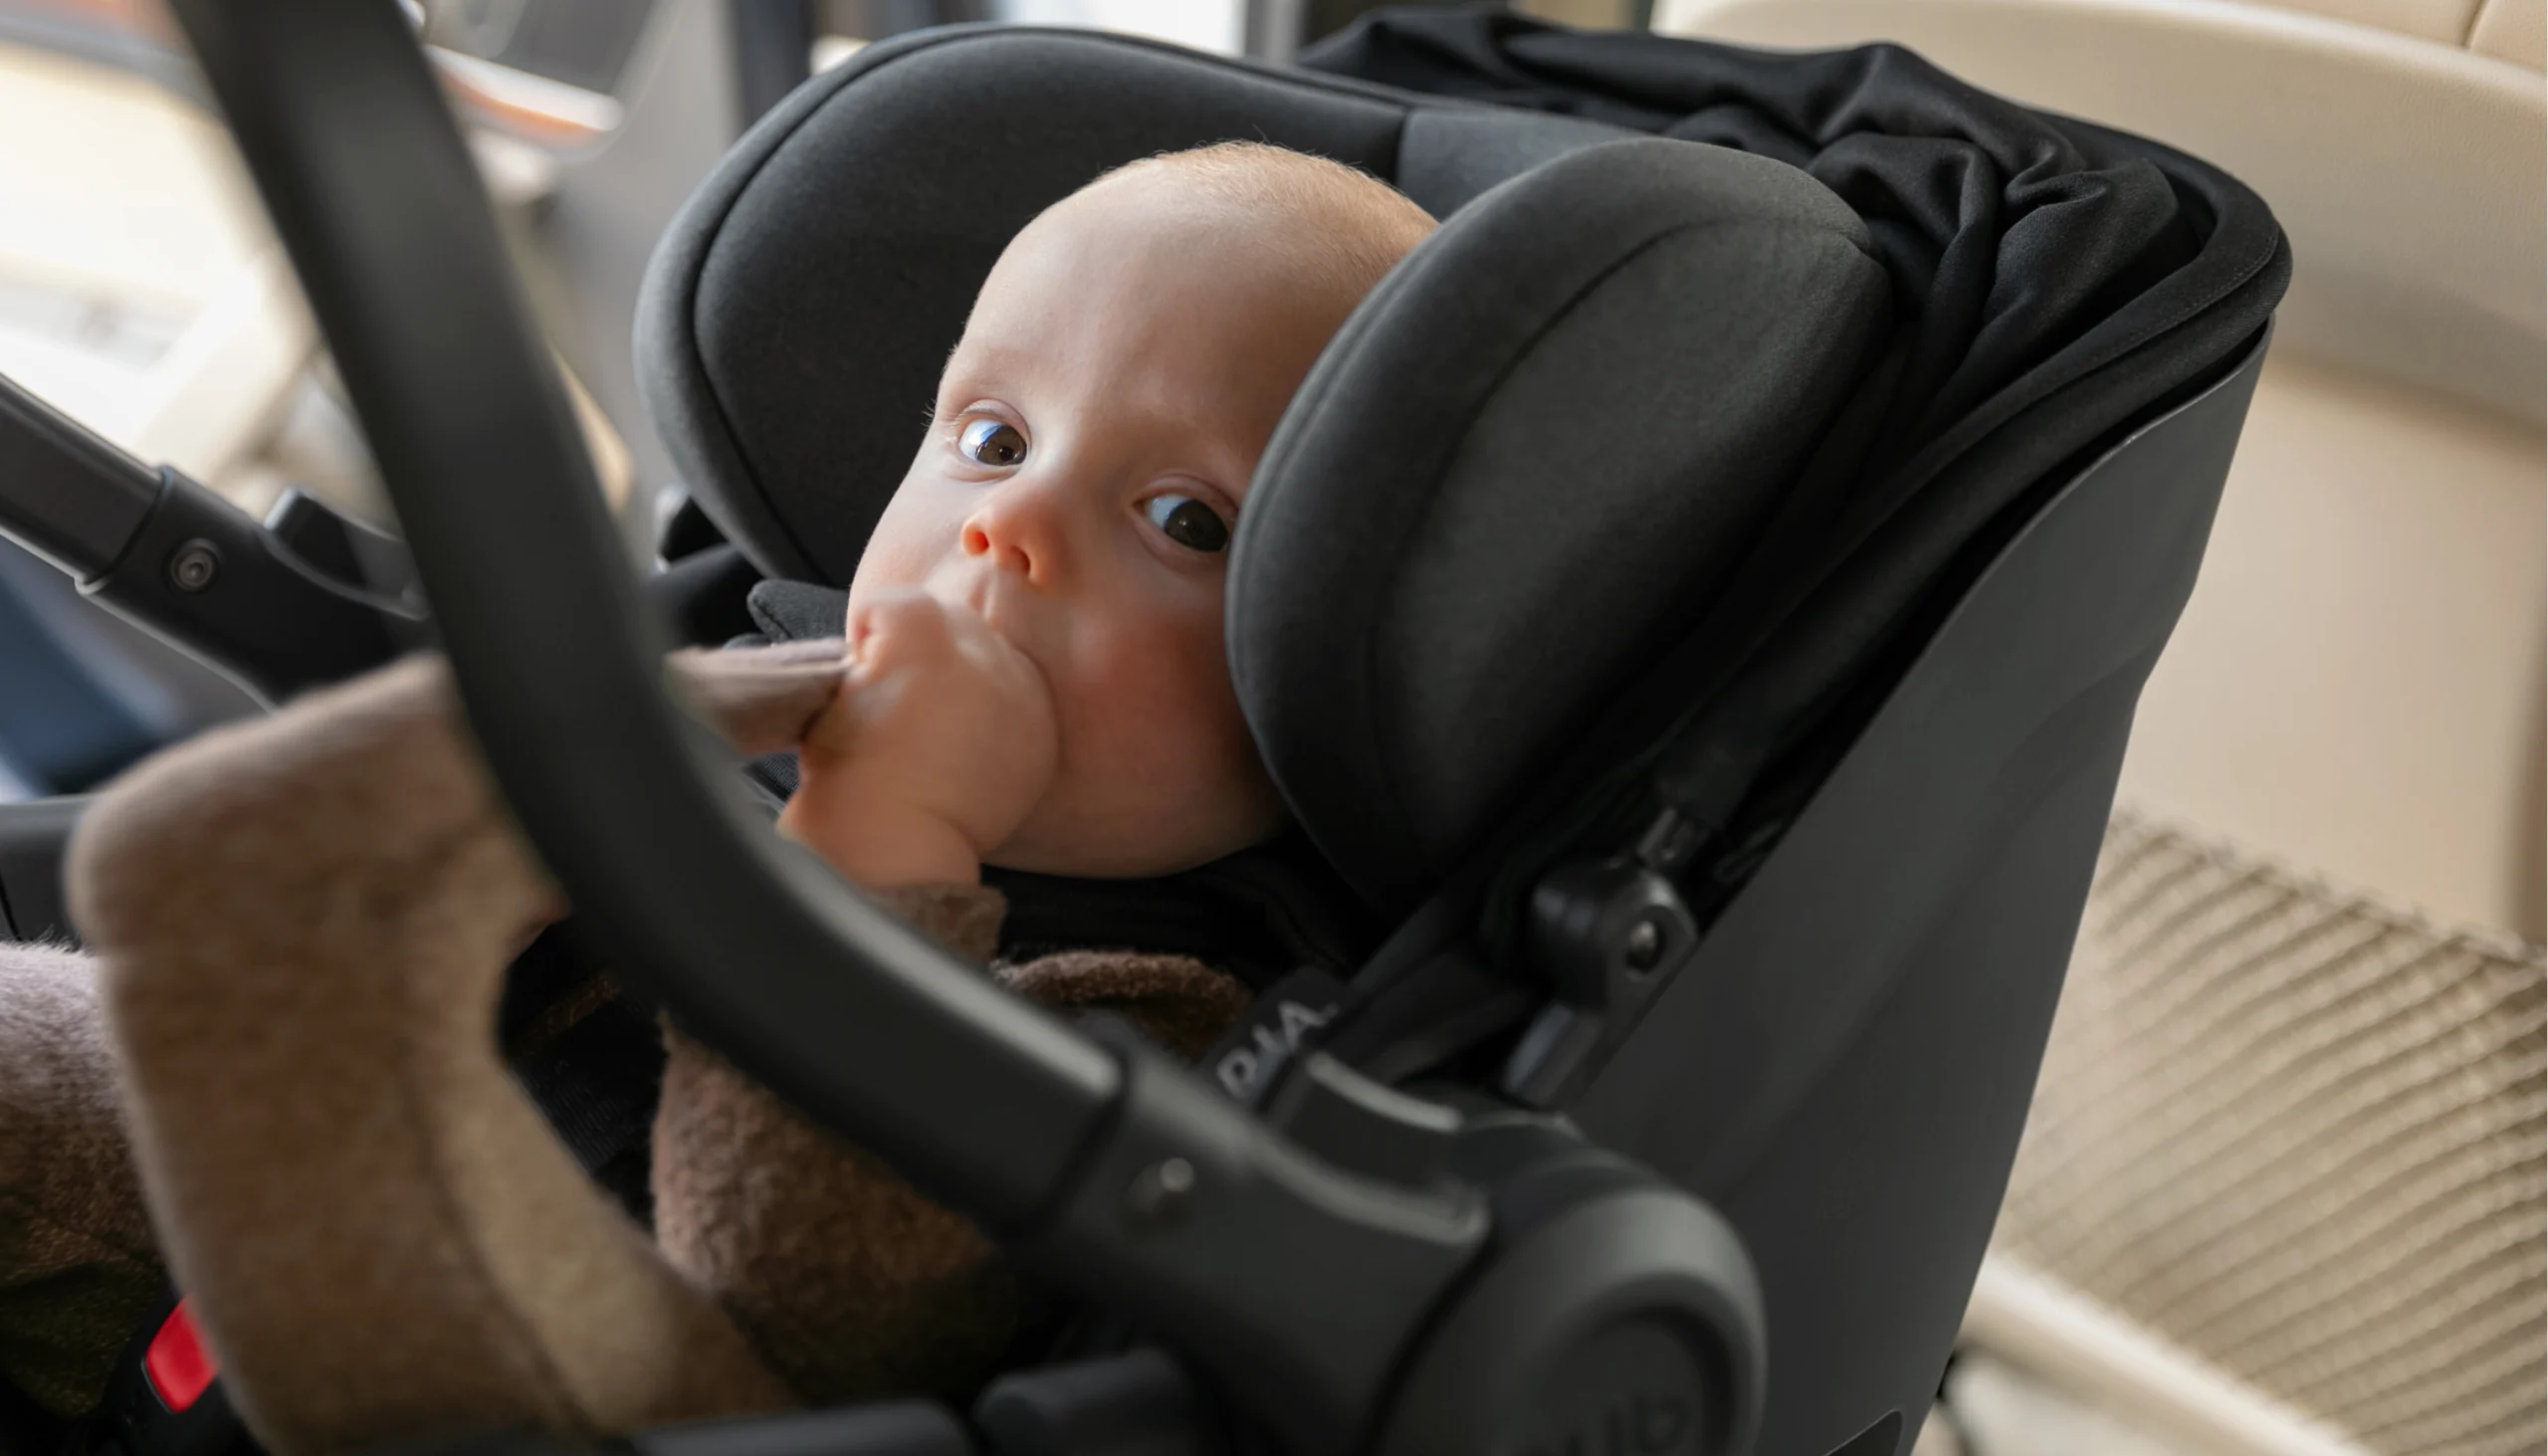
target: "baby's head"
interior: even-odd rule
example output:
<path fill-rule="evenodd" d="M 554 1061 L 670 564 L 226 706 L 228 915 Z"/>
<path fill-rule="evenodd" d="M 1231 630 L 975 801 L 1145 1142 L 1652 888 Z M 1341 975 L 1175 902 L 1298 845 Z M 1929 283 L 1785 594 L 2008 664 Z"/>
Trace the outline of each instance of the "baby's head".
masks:
<path fill-rule="evenodd" d="M 1302 379 L 1337 328 L 1382 275 L 1434 227 L 1433 219 L 1388 186 L 1337 163 L 1258 144 L 1231 143 L 1140 161 L 1108 174 L 1042 213 L 1010 243 L 987 278 L 939 387 L 933 426 L 870 541 L 851 587 L 851 608 L 912 588 L 978 613 L 1039 670 L 1052 697 L 1059 754 L 1051 784 L 1015 833 L 983 857 L 1005 867 L 1084 876 L 1142 876 L 1188 868 L 1263 840 L 1281 827 L 1283 811 L 1238 709 L 1222 639 L 1228 546 L 1259 457 Z"/>

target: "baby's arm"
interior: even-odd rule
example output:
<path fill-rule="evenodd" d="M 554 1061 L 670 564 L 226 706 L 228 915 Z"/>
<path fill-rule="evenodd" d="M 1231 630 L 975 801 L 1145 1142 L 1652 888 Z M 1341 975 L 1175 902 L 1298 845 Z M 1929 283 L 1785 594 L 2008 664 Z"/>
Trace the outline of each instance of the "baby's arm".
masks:
<path fill-rule="evenodd" d="M 106 1012 L 124 1064 L 132 1141 L 170 1264 L 189 1293 L 252 1423 L 280 1456 L 352 1450 L 452 1428 L 522 1424 L 582 1436 L 788 1404 L 788 1396 L 715 1305 L 680 1279 L 584 1176 L 499 1063 L 492 1027 L 505 964 L 558 901 L 491 794 L 438 663 L 417 660 L 160 755 L 109 790 L 81 829 L 70 866 L 74 914 L 104 963 Z M 839 645 L 734 656 L 694 694 L 753 751 L 785 746 L 830 698 Z"/>
<path fill-rule="evenodd" d="M 1014 1339 L 1021 1301 L 1011 1273 L 973 1223 L 925 1198 L 881 1163 L 815 1126 L 701 1045 L 674 1032 L 655 1137 L 656 1235 L 667 1259 L 718 1298 L 801 1396 L 821 1403 L 917 1392 L 956 1396 L 987 1380 Z M 839 695 L 799 748 L 800 786 L 781 824 L 943 945 L 979 964 L 993 960 L 1003 908 L 999 895 L 977 883 L 981 856 L 1003 841 L 1050 781 L 1056 754 L 1052 710 L 1037 670 L 975 616 L 912 592 L 867 601 L 850 623 L 857 659 Z M 1053 1007 L 1114 1009 L 1189 1056 L 1218 1035 L 1247 999 L 1239 983 L 1185 957 L 1079 950 L 992 969 L 1003 983 Z"/>

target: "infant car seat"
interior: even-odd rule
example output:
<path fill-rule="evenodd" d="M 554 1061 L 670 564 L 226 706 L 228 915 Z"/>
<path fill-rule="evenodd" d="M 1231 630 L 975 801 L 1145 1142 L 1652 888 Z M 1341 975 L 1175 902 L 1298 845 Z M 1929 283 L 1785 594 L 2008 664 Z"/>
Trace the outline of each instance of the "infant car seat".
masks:
<path fill-rule="evenodd" d="M 1281 1450 L 1903 1452 L 1928 1409 L 2007 1175 L 2140 685 L 2187 596 L 2288 261 L 2259 201 L 2193 158 L 1973 93 L 1897 49 L 1783 57 L 1642 36 L 1579 36 L 1492 14 L 1383 16 L 1282 71 L 1087 33 L 960 27 L 874 46 L 781 104 L 721 164 L 664 243 L 641 306 L 640 362 L 660 428 L 707 514 L 761 572 L 837 585 L 910 456 L 937 373 L 991 259 L 1028 217 L 1114 164 L 1228 137 L 1259 137 L 1363 166 L 1446 220 L 1357 311 L 1310 375 L 1262 462 L 1231 563 L 1229 653 L 1247 718 L 1303 830 L 1393 934 L 1345 984 L 1277 982 L 1208 1085 L 1121 1038 L 1094 1042 L 985 987 L 765 833 L 659 697 L 649 630 L 513 298 L 464 154 L 386 6 L 179 0 L 177 8 L 298 263 L 389 481 L 475 727 L 521 819 L 622 971 L 763 1080 L 987 1225 L 1034 1271 L 1114 1307 L 1190 1368 L 1201 1403 L 1127 1406 L 1178 1368 L 1156 1362 L 1014 1376 L 986 1393 L 972 1430 L 914 1407 L 639 1439 L 659 1451 L 1138 1450 L 1145 1419 L 1196 1434 L 1206 1403 Z M 357 104 L 373 117 L 357 152 L 327 122 Z"/>

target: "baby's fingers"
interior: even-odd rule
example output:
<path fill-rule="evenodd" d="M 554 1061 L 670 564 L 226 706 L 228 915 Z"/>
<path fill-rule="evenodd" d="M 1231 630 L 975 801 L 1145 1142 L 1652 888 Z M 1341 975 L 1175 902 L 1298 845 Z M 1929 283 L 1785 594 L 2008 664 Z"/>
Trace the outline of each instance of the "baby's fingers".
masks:
<path fill-rule="evenodd" d="M 919 590 L 900 590 L 880 594 L 853 607 L 848 618 L 849 655 L 853 671 L 865 677 L 954 654 L 955 637 L 947 605 Z"/>

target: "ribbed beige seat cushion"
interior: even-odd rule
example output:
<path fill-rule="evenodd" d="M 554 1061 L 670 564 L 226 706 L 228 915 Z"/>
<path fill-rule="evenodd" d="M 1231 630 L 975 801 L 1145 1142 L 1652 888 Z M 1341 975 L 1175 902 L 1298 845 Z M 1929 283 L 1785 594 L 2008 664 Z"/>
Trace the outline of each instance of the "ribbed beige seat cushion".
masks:
<path fill-rule="evenodd" d="M 2291 235 L 2296 271 L 2194 599 L 2143 698 L 2111 831 L 2000 1231 L 1999 1251 L 2365 1447 L 2402 1456 L 2542 1451 L 2548 1345 L 2543 1310 L 2543 405 L 2548 405 L 2548 88 L 2539 71 L 2542 0 L 1663 0 L 1657 27 L 1741 43 L 1812 47 L 1898 39 L 1963 77 L 2025 102 L 2153 135 L 2223 164 L 2265 195 Z M 2067 1377 L 2130 1422 L 2152 1412 L 2167 1393 L 2118 1366 Z M 2318 875 L 2410 910 L 2386 911 L 2308 878 Z"/>
<path fill-rule="evenodd" d="M 1964 78 L 2028 103 L 2155 136 L 2224 165 L 2265 196 L 2291 236 L 2296 272 L 2196 595 L 2143 700 L 2124 797 L 2451 922 L 2548 938 L 2542 809 L 2543 411 L 2548 405 L 2548 91 L 2539 71 L 2474 54 L 2456 41 L 2462 27 L 2513 24 L 2516 9 L 2470 0 L 1666 0 L 1658 26 L 1752 45 L 1830 46 L 1895 38 Z M 2339 18 L 2376 11 L 2390 23 L 2376 28 Z"/>
<path fill-rule="evenodd" d="M 2543 1122 L 2543 959 L 2537 946 L 2443 932 L 2191 836 L 2125 815 L 2112 824 L 1996 1244 L 2203 1358 L 2381 1451 L 2411 1456 L 2508 1456 L 2541 1449 L 2547 1361 Z"/>

